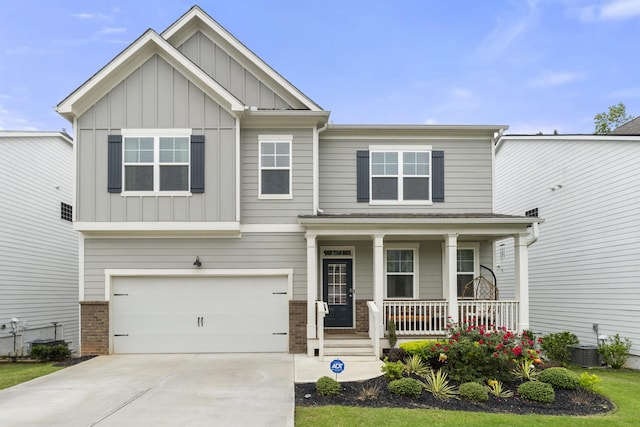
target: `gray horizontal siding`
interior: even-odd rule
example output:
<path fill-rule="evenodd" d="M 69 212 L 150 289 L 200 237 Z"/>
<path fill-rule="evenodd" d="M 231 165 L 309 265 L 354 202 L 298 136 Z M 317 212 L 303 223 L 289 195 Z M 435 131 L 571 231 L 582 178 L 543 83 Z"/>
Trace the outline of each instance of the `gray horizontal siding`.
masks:
<path fill-rule="evenodd" d="M 72 227 L 72 223 L 60 219 L 60 205 L 62 201 L 73 206 L 73 188 L 72 147 L 60 138 L 27 137 L 23 138 L 0 138 L 0 220 L 2 227 L 0 234 L 0 325 L 6 325 L 6 329 L 0 329 L 0 355 L 14 350 L 9 319 L 14 317 L 29 322 L 24 336 L 18 338 L 18 348 L 22 338 L 24 342 L 38 338 L 53 338 L 52 322 L 56 321 L 64 325 L 64 337 L 74 349 L 78 349 L 78 238 Z"/>
<path fill-rule="evenodd" d="M 277 269 L 294 269 L 294 299 L 306 300 L 306 241 L 302 234 L 252 234 L 244 233 L 242 238 L 216 239 L 85 239 L 85 300 L 104 300 L 104 290 L 105 282 L 104 269 L 179 269 L 192 270 L 195 257 L 199 256 L 202 263 L 202 269 Z"/>
<path fill-rule="evenodd" d="M 612 335 L 616 332 L 633 340 L 632 354 L 640 355 L 640 334 L 637 330 L 637 324 L 640 319 L 640 289 L 637 284 L 640 273 L 640 230 L 636 225 L 640 208 L 638 162 L 640 155 L 640 143 L 631 141 L 612 141 L 568 141 L 564 140 L 509 141 L 498 151 L 496 172 L 497 184 L 497 207 L 500 213 L 522 214 L 527 210 L 538 207 L 540 216 L 546 220 L 540 227 L 540 240 L 529 248 L 529 268 L 531 311 L 531 324 L 534 329 L 543 333 L 567 330 L 574 332 L 584 343 L 595 344 L 596 337 L 592 329 L 592 323 L 599 323 L 601 334 Z M 563 187 L 550 190 L 559 183 Z"/>
<path fill-rule="evenodd" d="M 445 213 L 492 212 L 492 163 L 491 144 L 489 140 L 444 139 L 417 141 L 412 139 L 405 141 L 400 138 L 391 141 L 385 140 L 357 139 L 322 139 L 321 133 L 320 150 L 320 207 L 327 213 L 428 213 L 432 212 Z M 443 150 L 445 162 L 445 202 L 426 206 L 371 206 L 367 203 L 357 203 L 356 154 L 357 150 L 368 150 L 369 145 L 393 145 L 431 145 L 434 150 Z"/>
<path fill-rule="evenodd" d="M 246 105 L 267 109 L 293 109 L 284 100 L 240 64 L 221 47 L 202 33 L 198 31 L 182 44 L 178 48 L 182 53 L 195 63 L 227 90 Z"/>
<path fill-rule="evenodd" d="M 235 123 L 233 117 L 156 54 L 127 77 L 78 119 L 77 141 L 78 171 L 78 221 L 235 221 Z M 205 192 L 188 197 L 152 196 L 131 196 L 123 197 L 120 193 L 107 193 L 107 135 L 120 133 L 125 128 L 191 128 L 194 134 L 205 134 Z"/>
<path fill-rule="evenodd" d="M 312 133 L 312 129 L 270 129 L 266 132 L 252 129 L 243 129 L 241 133 L 241 219 L 242 223 L 297 223 L 299 214 L 311 214 L 313 207 L 313 194 Z M 293 135 L 292 152 L 292 191 L 293 199 L 259 199 L 258 139 L 259 135 Z"/>

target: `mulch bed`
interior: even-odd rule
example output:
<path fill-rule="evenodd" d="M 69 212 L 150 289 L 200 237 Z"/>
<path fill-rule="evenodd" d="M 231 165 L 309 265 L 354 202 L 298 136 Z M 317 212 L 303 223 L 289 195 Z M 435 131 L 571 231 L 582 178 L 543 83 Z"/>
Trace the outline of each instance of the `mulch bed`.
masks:
<path fill-rule="evenodd" d="M 394 408 L 437 409 L 482 412 L 518 414 L 534 414 L 584 416 L 605 413 L 614 409 L 614 404 L 604 397 L 596 393 L 584 389 L 574 390 L 555 390 L 555 402 L 549 404 L 529 401 L 521 398 L 515 392 L 518 384 L 505 384 L 507 388 L 514 391 L 515 396 L 508 398 L 498 398 L 490 395 L 487 403 L 477 403 L 461 399 L 453 399 L 446 401 L 436 400 L 431 393 L 424 391 L 418 399 L 412 399 L 390 393 L 387 389 L 388 381 L 382 376 L 370 380 L 351 382 L 341 382 L 342 390 L 340 396 L 330 397 L 319 396 L 316 390 L 315 383 L 303 383 L 295 385 L 295 398 L 296 406 L 311 407 L 329 405 L 354 406 L 372 408 Z M 378 386 L 380 390 L 376 399 L 359 400 L 361 389 Z"/>
<path fill-rule="evenodd" d="M 69 367 L 93 358 L 97 356 L 95 355 L 87 355 L 85 356 L 75 357 L 71 357 L 59 362 L 55 363 L 54 366 L 59 367 Z"/>

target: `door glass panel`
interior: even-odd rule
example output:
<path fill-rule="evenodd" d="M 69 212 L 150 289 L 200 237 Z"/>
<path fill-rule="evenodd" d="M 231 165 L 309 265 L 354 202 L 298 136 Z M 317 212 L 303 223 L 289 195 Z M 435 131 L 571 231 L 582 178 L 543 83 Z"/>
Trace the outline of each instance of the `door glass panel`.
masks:
<path fill-rule="evenodd" d="M 333 305 L 347 305 L 347 265 L 343 263 L 330 263 L 327 265 L 328 287 L 328 304 Z"/>

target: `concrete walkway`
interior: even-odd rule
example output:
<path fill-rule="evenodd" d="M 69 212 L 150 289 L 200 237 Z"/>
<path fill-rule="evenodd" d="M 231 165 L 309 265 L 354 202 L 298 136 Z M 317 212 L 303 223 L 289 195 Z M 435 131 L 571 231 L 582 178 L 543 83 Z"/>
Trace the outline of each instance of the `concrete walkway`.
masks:
<path fill-rule="evenodd" d="M 90 426 L 182 427 L 205 426 L 294 426 L 294 382 L 314 382 L 323 375 L 336 378 L 329 368 L 330 360 L 320 361 L 305 355 L 275 354 L 165 354 L 161 355 L 123 355 L 101 356 L 25 383 L 0 391 L 0 426 L 38 427 L 43 426 L 85 427 Z M 345 371 L 337 376 L 339 381 L 351 381 L 371 378 L 380 375 L 381 362 L 351 362 L 345 359 Z"/>

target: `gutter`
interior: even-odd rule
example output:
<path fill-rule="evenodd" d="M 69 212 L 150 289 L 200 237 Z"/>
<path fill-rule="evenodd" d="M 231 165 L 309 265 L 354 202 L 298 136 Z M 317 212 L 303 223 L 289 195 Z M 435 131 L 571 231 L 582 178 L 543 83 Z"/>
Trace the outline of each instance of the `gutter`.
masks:
<path fill-rule="evenodd" d="M 317 215 L 320 210 L 319 203 L 319 134 L 325 131 L 329 125 L 328 120 L 322 127 L 318 128 L 319 127 L 314 128 L 313 137 L 312 156 L 313 160 L 312 171 L 312 185 L 313 191 L 312 200 L 312 215 Z"/>
<path fill-rule="evenodd" d="M 532 234 L 530 238 L 527 242 L 527 247 L 531 246 L 532 245 L 538 241 L 539 237 L 539 222 L 534 222 L 530 225 L 532 225 Z"/>

